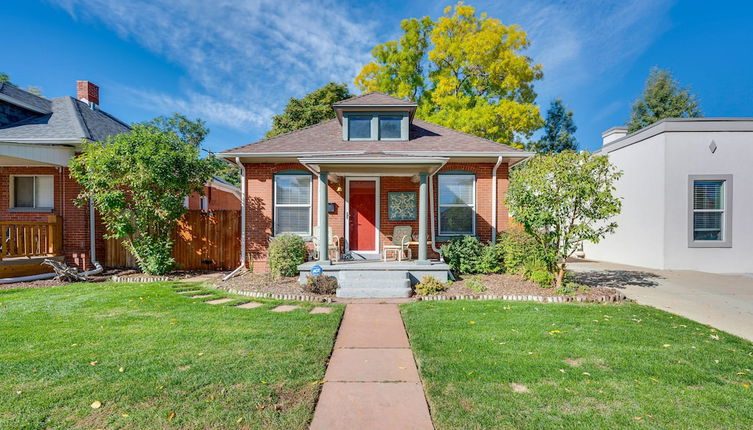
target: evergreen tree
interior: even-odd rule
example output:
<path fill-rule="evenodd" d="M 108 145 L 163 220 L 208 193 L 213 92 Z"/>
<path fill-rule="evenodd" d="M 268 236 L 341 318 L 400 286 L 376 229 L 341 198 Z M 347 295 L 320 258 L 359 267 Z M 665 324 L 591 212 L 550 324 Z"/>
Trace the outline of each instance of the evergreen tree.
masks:
<path fill-rule="evenodd" d="M 529 149 L 542 153 L 558 153 L 567 150 L 577 150 L 577 142 L 574 134 L 577 129 L 573 119 L 573 112 L 567 109 L 561 99 L 555 99 L 551 104 L 547 112 L 544 128 L 544 134 L 539 141 L 530 142 Z"/>
<path fill-rule="evenodd" d="M 665 118 L 693 118 L 702 116 L 701 110 L 696 97 L 685 88 L 681 88 L 679 84 L 673 77 L 669 70 L 654 67 L 650 72 L 644 91 L 641 97 L 635 101 L 632 107 L 631 119 L 627 124 L 629 134 Z"/>

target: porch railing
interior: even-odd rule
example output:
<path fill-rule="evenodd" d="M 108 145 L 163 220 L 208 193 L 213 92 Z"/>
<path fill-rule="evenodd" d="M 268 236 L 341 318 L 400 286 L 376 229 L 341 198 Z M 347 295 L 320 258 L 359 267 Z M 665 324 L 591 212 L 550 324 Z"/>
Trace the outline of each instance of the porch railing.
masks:
<path fill-rule="evenodd" d="M 57 256 L 62 254 L 62 218 L 58 216 L 49 216 L 47 222 L 17 221 L 0 221 L 0 260 L 19 257 L 34 257 Z"/>

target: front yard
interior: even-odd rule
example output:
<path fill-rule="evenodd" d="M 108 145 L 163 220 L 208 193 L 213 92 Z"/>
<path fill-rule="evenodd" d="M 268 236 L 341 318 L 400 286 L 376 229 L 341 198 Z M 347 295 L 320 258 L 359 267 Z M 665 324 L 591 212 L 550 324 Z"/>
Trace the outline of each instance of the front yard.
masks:
<path fill-rule="evenodd" d="M 613 305 L 546 304 L 494 301 L 454 301 L 450 302 L 420 302 L 403 305 L 402 313 L 427 394 L 435 426 L 439 429 L 540 428 L 748 428 L 753 427 L 753 344 L 680 317 L 648 307 L 631 304 Z"/>
<path fill-rule="evenodd" d="M 212 306 L 176 293 L 169 283 L 157 284 L 76 284 L 53 288 L 0 291 L 0 428 L 228 428 L 305 428 L 309 421 L 342 313 L 340 305 L 330 314 L 307 314 L 312 304 L 301 304 L 302 308 L 284 314 L 268 311 L 279 302 L 265 301 L 265 306 L 254 309 L 235 309 L 232 303 Z"/>

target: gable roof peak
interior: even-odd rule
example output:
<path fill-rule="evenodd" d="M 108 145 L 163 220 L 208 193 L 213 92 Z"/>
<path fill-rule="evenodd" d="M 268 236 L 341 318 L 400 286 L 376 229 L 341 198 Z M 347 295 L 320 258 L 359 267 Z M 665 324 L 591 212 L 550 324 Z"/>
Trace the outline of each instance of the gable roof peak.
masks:
<path fill-rule="evenodd" d="M 351 106 L 393 106 L 416 107 L 417 103 L 407 99 L 397 97 L 377 91 L 372 91 L 337 102 L 333 104 L 333 108 L 339 108 Z"/>

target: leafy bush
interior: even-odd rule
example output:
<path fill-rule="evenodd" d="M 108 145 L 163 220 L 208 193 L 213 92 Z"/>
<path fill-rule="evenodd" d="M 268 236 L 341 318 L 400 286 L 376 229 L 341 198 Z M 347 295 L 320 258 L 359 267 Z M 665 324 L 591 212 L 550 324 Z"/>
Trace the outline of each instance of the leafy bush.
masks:
<path fill-rule="evenodd" d="M 474 236 L 461 236 L 453 239 L 441 247 L 442 254 L 446 263 L 450 266 L 451 270 L 456 274 L 497 273 L 502 271 L 503 251 L 501 247 L 496 244 L 490 244 L 486 245 L 482 243 Z"/>
<path fill-rule="evenodd" d="M 297 267 L 305 262 L 306 254 L 306 247 L 304 241 L 300 236 L 287 233 L 275 237 L 271 242 L 268 251 L 268 260 L 270 271 L 274 274 L 282 276 L 293 276 L 299 273 Z"/>
<path fill-rule="evenodd" d="M 543 287 L 548 288 L 552 286 L 553 277 L 547 269 L 547 265 L 542 260 L 532 257 L 525 260 L 521 272 L 524 277 L 538 284 Z"/>
<path fill-rule="evenodd" d="M 486 291 L 487 287 L 483 284 L 479 275 L 475 275 L 468 278 L 465 285 L 475 293 L 480 293 Z"/>
<path fill-rule="evenodd" d="M 139 267 L 144 273 L 149 274 L 162 275 L 170 272 L 175 266 L 175 261 L 172 255 L 173 241 L 168 237 L 155 237 L 147 235 L 138 235 L 131 241 L 124 241 L 123 244 L 136 259 Z"/>
<path fill-rule="evenodd" d="M 435 278 L 430 275 L 425 275 L 419 284 L 417 284 L 415 288 L 417 293 L 421 295 L 434 295 L 447 289 L 447 286 Z"/>
<path fill-rule="evenodd" d="M 504 252 L 500 243 L 489 243 L 483 247 L 482 252 L 477 262 L 477 273 L 487 274 L 492 273 L 500 273 L 504 271 Z"/>
<path fill-rule="evenodd" d="M 499 245 L 504 256 L 504 269 L 506 273 L 515 274 L 520 274 L 527 260 L 533 259 L 545 261 L 545 256 L 534 239 L 521 228 L 517 227 L 512 227 L 501 235 Z"/>
<path fill-rule="evenodd" d="M 302 287 L 305 291 L 316 294 L 323 294 L 328 295 L 335 294 L 338 285 L 337 278 L 322 274 L 312 276 L 308 276 L 306 285 Z"/>
<path fill-rule="evenodd" d="M 562 295 L 568 295 L 572 296 L 576 295 L 580 291 L 587 291 L 590 287 L 586 285 L 571 281 L 565 281 L 562 286 L 555 290 L 555 294 Z"/>

